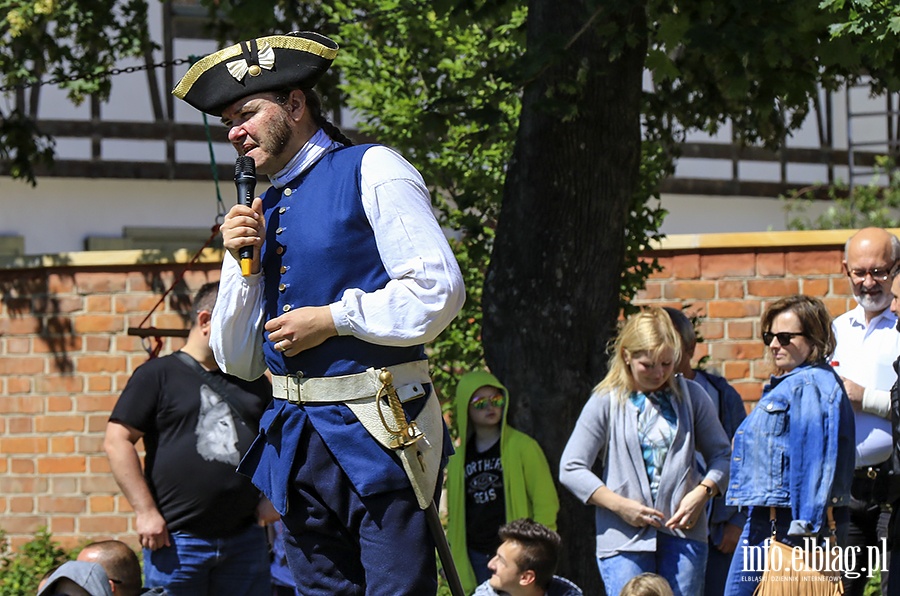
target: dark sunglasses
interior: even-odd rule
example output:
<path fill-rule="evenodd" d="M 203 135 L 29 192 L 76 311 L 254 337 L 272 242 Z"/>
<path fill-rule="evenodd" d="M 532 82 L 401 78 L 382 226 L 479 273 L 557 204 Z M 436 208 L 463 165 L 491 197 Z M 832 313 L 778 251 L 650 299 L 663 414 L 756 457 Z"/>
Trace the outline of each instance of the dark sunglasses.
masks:
<path fill-rule="evenodd" d="M 799 332 L 778 332 L 780 333 L 763 332 L 762 338 L 765 345 L 770 345 L 773 339 L 777 338 L 780 345 L 785 346 L 791 343 L 793 337 L 798 336 L 805 336 L 805 333 Z"/>
<path fill-rule="evenodd" d="M 482 410 L 490 406 L 501 408 L 505 405 L 505 399 L 502 393 L 498 393 L 493 395 L 474 398 L 470 403 L 475 410 Z"/>

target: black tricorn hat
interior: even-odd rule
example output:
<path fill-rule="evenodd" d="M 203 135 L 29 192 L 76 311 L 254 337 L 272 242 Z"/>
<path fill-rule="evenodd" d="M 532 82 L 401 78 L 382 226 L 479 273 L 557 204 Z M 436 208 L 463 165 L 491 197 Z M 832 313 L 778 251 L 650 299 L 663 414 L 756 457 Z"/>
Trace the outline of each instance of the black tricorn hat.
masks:
<path fill-rule="evenodd" d="M 241 98 L 261 92 L 294 88 L 311 88 L 328 69 L 337 54 L 338 45 L 329 38 L 314 32 L 293 32 L 288 34 L 268 36 L 239 43 L 206 56 L 195 63 L 184 76 L 171 93 L 203 112 L 217 116 L 228 106 Z"/>

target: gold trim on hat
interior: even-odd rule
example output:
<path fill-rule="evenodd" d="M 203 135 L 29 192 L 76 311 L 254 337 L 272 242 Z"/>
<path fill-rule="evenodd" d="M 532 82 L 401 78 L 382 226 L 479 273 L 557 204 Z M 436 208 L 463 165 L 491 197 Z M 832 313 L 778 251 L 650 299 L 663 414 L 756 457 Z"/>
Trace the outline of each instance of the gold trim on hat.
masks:
<path fill-rule="evenodd" d="M 222 62 L 244 54 L 239 43 L 206 56 L 194 63 L 171 93 L 180 99 L 184 99 L 195 82 L 210 69 Z M 338 52 L 337 48 L 330 48 L 314 40 L 295 36 L 275 35 L 257 39 L 257 44 L 268 43 L 272 48 L 287 49 L 306 52 L 333 61 Z"/>

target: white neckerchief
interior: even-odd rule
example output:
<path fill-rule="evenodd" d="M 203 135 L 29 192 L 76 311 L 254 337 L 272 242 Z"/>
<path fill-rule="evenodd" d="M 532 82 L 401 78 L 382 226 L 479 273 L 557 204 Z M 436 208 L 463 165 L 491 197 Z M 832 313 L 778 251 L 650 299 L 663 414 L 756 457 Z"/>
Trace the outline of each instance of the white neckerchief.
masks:
<path fill-rule="evenodd" d="M 313 165 L 327 153 L 343 145 L 333 140 L 320 128 L 287 164 L 284 168 L 275 174 L 269 176 L 270 181 L 273 186 L 280 189 L 303 172 Z"/>

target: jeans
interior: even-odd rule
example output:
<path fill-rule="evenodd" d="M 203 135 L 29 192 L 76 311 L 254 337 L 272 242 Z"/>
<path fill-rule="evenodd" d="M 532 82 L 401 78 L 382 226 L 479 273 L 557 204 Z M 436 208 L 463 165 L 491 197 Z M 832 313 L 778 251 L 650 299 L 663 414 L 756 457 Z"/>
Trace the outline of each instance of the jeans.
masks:
<path fill-rule="evenodd" d="M 705 576 L 705 586 L 704 588 L 706 596 L 721 596 L 724 592 L 726 582 L 729 570 L 734 553 L 723 553 L 714 545 L 710 541 Z"/>
<path fill-rule="evenodd" d="M 752 596 L 763 574 L 763 566 L 761 560 L 762 549 L 766 540 L 771 538 L 772 531 L 768 507 L 752 507 L 732 560 L 725 589 L 725 596 Z M 776 537 L 778 541 L 791 546 L 806 546 L 806 536 L 791 536 L 787 534 L 791 521 L 791 510 L 787 508 L 776 508 Z M 829 539 L 832 547 L 836 540 L 839 546 L 846 545 L 846 539 L 849 514 L 846 507 L 834 508 L 834 515 L 837 527 L 836 536 Z M 820 546 L 829 533 L 826 526 L 818 536 Z M 759 547 L 759 549 L 751 551 L 747 547 Z"/>
<path fill-rule="evenodd" d="M 171 532 L 171 546 L 152 551 L 143 549 L 145 580 L 146 587 L 165 587 L 170 596 L 199 596 L 228 594 L 250 596 L 268 596 L 271 592 L 271 585 L 267 542 L 264 529 L 255 525 L 234 536 L 216 539 L 205 539 L 183 532 Z"/>
<path fill-rule="evenodd" d="M 598 559 L 598 565 L 607 595 L 617 596 L 628 581 L 639 574 L 646 572 L 656 573 L 664 577 L 670 584 L 675 596 L 697 596 L 704 592 L 704 578 L 708 549 L 708 543 L 682 538 L 658 531 L 656 552 L 621 552 L 610 557 Z"/>
<path fill-rule="evenodd" d="M 476 585 L 479 585 L 490 579 L 492 573 L 487 566 L 490 560 L 493 558 L 494 554 L 483 553 L 472 549 L 467 549 L 467 553 L 476 579 Z"/>
<path fill-rule="evenodd" d="M 881 540 L 887 538 L 890 512 L 881 510 L 880 506 L 876 503 L 858 501 L 854 497 L 851 501 L 847 546 L 856 547 L 861 553 L 865 553 L 870 546 L 881 548 Z M 845 596 L 862 596 L 869 581 L 868 573 L 862 573 L 857 577 L 844 577 Z M 889 572 L 883 569 L 881 575 L 881 582 L 882 594 L 886 595 L 895 593 L 888 590 Z"/>

